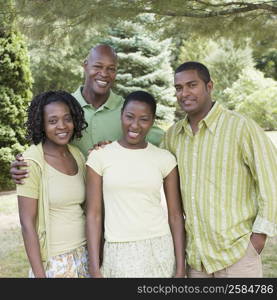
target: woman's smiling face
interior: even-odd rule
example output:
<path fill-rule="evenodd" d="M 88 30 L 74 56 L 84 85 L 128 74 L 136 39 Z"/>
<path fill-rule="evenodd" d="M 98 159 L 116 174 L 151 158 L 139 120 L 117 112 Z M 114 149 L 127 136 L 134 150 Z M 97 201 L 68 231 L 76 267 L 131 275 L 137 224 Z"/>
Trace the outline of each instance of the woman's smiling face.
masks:
<path fill-rule="evenodd" d="M 65 103 L 61 102 L 53 102 L 44 106 L 44 129 L 46 138 L 45 142 L 54 144 L 59 145 L 64 145 L 68 144 L 74 132 L 74 125 L 70 111 L 69 107 Z"/>
<path fill-rule="evenodd" d="M 144 148 L 146 145 L 145 138 L 153 124 L 154 120 L 154 116 L 149 104 L 136 100 L 131 100 L 125 107 L 122 113 L 121 117 L 123 136 L 123 141 L 125 145 L 131 148 Z"/>

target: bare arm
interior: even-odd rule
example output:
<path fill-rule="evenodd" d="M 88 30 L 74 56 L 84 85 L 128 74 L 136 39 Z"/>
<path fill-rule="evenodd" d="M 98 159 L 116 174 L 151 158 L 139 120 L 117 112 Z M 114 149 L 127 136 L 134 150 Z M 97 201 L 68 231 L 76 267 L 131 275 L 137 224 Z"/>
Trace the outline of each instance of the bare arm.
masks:
<path fill-rule="evenodd" d="M 181 196 L 179 186 L 179 179 L 178 170 L 176 166 L 164 180 L 164 189 L 167 205 L 168 211 L 168 215 L 169 223 L 173 239 L 176 259 L 176 265 L 177 265 L 175 277 L 183 277 L 186 275 L 185 266 L 185 237 L 184 222 L 184 218 L 181 200 Z"/>
<path fill-rule="evenodd" d="M 25 161 L 24 160 L 21 154 L 19 154 L 16 156 L 16 160 L 11 163 L 10 170 L 11 177 L 13 180 L 15 184 L 24 184 L 24 183 L 23 179 L 29 176 L 28 173 L 29 172 L 28 169 L 24 168 L 24 169 L 20 167 L 27 167 L 28 165 L 29 164 Z"/>
<path fill-rule="evenodd" d="M 87 207 L 86 214 L 86 231 L 88 247 L 89 261 L 89 272 L 92 277 L 103 277 L 100 271 L 100 266 L 101 244 L 102 246 L 101 240 L 103 232 L 102 228 L 102 224 L 103 218 L 102 219 L 103 209 L 102 186 L 102 177 L 96 173 L 93 169 L 87 166 L 87 171 L 86 194 Z"/>
<path fill-rule="evenodd" d="M 21 228 L 26 252 L 31 266 L 35 277 L 44 278 L 46 277 L 45 271 L 43 266 L 41 257 L 39 241 L 35 226 L 36 222 L 37 212 L 37 206 L 38 200 L 36 199 L 20 196 L 18 196 L 19 217 L 20 217 Z"/>

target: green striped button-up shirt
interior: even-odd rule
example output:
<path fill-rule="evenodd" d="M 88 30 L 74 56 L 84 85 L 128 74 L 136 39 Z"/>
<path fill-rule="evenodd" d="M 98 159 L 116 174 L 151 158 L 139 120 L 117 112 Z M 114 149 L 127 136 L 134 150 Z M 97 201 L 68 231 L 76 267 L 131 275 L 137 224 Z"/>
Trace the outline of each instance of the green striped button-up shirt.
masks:
<path fill-rule="evenodd" d="M 201 271 L 201 263 L 209 274 L 236 263 L 245 254 L 249 241 L 251 232 L 265 233 L 269 236 L 277 235 L 277 150 L 271 141 L 254 121 L 235 112 L 228 110 L 216 102 L 206 117 L 200 121 L 198 131 L 194 136 L 186 117 L 172 126 L 165 135 L 162 145 L 176 156 L 180 175 L 182 199 L 186 220 L 185 224 L 187 241 L 187 262 L 192 268 Z"/>

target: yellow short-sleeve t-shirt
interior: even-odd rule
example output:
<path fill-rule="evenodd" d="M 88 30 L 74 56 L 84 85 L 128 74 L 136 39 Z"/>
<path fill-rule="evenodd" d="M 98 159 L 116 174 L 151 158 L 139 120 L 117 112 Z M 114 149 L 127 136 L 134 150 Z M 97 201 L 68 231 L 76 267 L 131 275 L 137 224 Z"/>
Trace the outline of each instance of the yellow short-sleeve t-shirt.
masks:
<path fill-rule="evenodd" d="M 103 192 L 105 212 L 105 239 L 110 242 L 136 241 L 161 236 L 170 233 L 169 224 L 161 203 L 161 191 L 163 180 L 173 169 L 177 165 L 175 157 L 168 151 L 157 147 L 148 142 L 146 149 L 128 149 L 123 147 L 116 141 L 102 149 L 92 151 L 89 156 L 86 165 L 103 177 Z"/>

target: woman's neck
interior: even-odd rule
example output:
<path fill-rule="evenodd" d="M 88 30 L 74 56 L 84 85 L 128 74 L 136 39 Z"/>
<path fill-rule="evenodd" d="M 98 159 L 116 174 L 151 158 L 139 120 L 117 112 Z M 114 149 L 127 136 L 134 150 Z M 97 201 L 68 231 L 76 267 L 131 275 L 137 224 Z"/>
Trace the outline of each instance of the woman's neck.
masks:
<path fill-rule="evenodd" d="M 43 147 L 43 153 L 49 156 L 64 158 L 68 156 L 70 153 L 67 145 L 56 145 L 49 143 L 45 142 L 42 147 Z"/>

